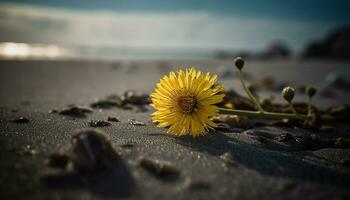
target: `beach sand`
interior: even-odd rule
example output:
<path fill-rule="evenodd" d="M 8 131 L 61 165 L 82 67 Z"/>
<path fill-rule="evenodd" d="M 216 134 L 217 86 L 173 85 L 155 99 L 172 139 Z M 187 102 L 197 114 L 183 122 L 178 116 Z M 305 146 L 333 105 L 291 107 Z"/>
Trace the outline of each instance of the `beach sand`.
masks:
<path fill-rule="evenodd" d="M 331 139 L 340 138 L 349 138 L 349 124 L 339 122 L 336 126 L 341 131 L 320 133 L 301 129 L 270 126 L 263 126 L 245 130 L 213 131 L 203 137 L 194 139 L 190 137 L 177 138 L 166 134 L 166 130 L 158 128 L 150 121 L 150 114 L 154 111 L 149 107 L 140 110 L 116 108 L 96 109 L 84 116 L 74 117 L 48 112 L 53 109 L 59 110 L 71 104 L 88 106 L 97 99 L 101 99 L 114 94 L 119 95 L 129 89 L 142 93 L 150 93 L 163 74 L 182 66 L 194 65 L 201 69 L 215 73 L 232 65 L 230 60 L 202 60 L 128 61 L 56 60 L 42 61 L 0 61 L 0 199 L 104 199 L 111 198 L 142 199 L 350 199 L 350 171 L 350 149 L 346 147 L 334 147 L 328 144 L 288 143 L 277 141 L 276 137 L 283 133 L 288 133 L 294 136 L 318 134 L 322 137 Z M 124 166 L 93 174 L 64 177 L 59 177 L 60 173 L 53 170 L 47 165 L 48 157 L 71 143 L 72 135 L 78 130 L 89 127 L 89 120 L 107 120 L 108 117 L 117 117 L 121 122 L 110 122 L 111 126 L 99 127 L 110 138 L 113 147 L 120 156 L 119 166 Z M 293 86 L 309 84 L 324 87 L 324 78 L 329 72 L 348 70 L 349 63 L 285 61 L 267 62 L 252 61 L 247 63 L 245 70 L 250 76 L 249 81 L 253 82 L 267 76 L 273 76 L 276 80 L 287 82 Z M 335 91 L 334 97 L 316 96 L 314 103 L 321 108 L 348 103 L 350 99 L 349 92 Z M 140 158 L 170 163 L 169 170 L 160 175 L 156 175 L 140 165 Z M 219 80 L 224 86 L 242 92 L 238 79 L 233 74 Z M 281 99 L 277 91 L 263 91 L 262 96 L 276 95 L 277 101 Z M 28 119 L 29 123 L 15 123 L 11 121 L 23 117 Z M 130 118 L 145 123 L 145 125 L 131 125 Z M 297 92 L 297 101 L 305 101 L 305 96 Z M 173 178 L 165 177 L 176 170 Z M 49 176 L 50 172 L 59 176 Z"/>

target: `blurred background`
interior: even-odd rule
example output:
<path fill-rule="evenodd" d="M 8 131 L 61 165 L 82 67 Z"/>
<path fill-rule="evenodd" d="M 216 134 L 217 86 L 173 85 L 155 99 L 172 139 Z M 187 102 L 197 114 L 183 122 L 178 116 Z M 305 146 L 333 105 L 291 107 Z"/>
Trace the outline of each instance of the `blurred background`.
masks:
<path fill-rule="evenodd" d="M 179 0 L 175 1 L 153 0 L 134 1 L 130 0 L 62 0 L 58 1 L 50 0 L 14 0 L 10 1 L 0 0 L 0 58 L 5 59 L 58 59 L 71 58 L 94 59 L 124 59 L 193 58 L 198 59 L 229 58 L 238 55 L 254 59 L 284 59 L 289 58 L 350 60 L 350 1 L 344 0 L 326 0 L 310 1 L 300 0 L 290 1 L 268 0 L 263 1 L 253 0 L 240 1 L 236 0 Z"/>

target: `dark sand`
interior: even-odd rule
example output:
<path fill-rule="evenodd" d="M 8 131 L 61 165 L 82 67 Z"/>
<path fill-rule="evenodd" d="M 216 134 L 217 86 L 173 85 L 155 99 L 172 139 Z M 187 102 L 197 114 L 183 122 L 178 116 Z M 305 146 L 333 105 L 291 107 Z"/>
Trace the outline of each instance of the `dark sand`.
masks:
<path fill-rule="evenodd" d="M 336 148 L 328 144 L 320 144 L 279 142 L 274 138 L 282 133 L 288 133 L 294 136 L 308 136 L 315 133 L 301 129 L 274 127 L 259 127 L 248 130 L 237 130 L 230 132 L 211 131 L 207 136 L 195 139 L 189 137 L 177 138 L 165 134 L 165 130 L 157 128 L 149 121 L 151 109 L 146 112 L 116 108 L 102 109 L 93 109 L 93 113 L 79 118 L 50 113 L 50 109 L 60 109 L 72 104 L 87 106 L 95 100 L 113 94 L 120 94 L 129 89 L 147 93 L 151 92 L 161 76 L 176 66 L 194 64 L 200 68 L 216 72 L 215 66 L 230 65 L 230 61 L 165 61 L 159 62 L 147 61 L 121 62 L 73 61 L 0 61 L 0 199 L 114 199 L 118 198 L 133 199 L 322 199 L 350 199 L 350 193 L 350 148 Z M 120 168 L 91 175 L 72 177 L 55 180 L 49 184 L 43 180 L 43 175 L 51 172 L 46 163 L 48 156 L 70 143 L 72 135 L 79 129 L 89 127 L 90 120 L 107 120 L 108 117 L 117 117 L 121 122 L 111 122 L 110 126 L 98 127 L 111 138 L 115 150 L 121 155 Z M 247 69 L 253 81 L 268 75 L 290 82 L 292 86 L 310 83 L 322 86 L 324 75 L 333 70 L 347 70 L 349 64 L 343 63 L 311 62 L 303 63 L 294 62 L 248 63 Z M 179 175 L 172 179 L 164 179 L 153 174 L 136 164 L 141 156 L 168 162 L 179 171 Z M 314 100 L 318 106 L 325 107 L 349 102 L 349 91 L 336 91 L 335 97 L 329 98 L 319 96 Z M 339 132 L 316 133 L 323 137 L 333 139 L 339 137 L 349 138 L 349 125 L 345 123 L 338 123 Z M 237 79 L 219 79 L 228 88 L 234 88 L 242 92 Z M 128 119 L 134 119 L 146 123 L 144 127 L 129 124 Z M 10 121 L 21 117 L 29 118 L 29 123 L 15 123 Z M 297 94 L 297 100 L 304 100 L 304 96 Z M 274 92 L 264 92 L 263 95 L 268 96 Z"/>

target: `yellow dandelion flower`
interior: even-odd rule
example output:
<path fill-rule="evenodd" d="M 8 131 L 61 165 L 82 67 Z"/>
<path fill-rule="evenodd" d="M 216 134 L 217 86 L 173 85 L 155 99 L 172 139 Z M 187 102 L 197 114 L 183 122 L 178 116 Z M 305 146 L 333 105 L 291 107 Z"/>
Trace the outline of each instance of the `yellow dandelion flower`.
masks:
<path fill-rule="evenodd" d="M 191 68 L 184 71 L 180 70 L 176 73 L 171 71 L 168 76 L 164 76 L 156 86 L 155 92 L 151 94 L 152 104 L 150 105 L 157 110 L 152 115 L 152 121 L 158 123 L 158 127 L 168 128 L 168 132 L 178 136 L 186 135 L 188 134 L 194 137 L 205 134 L 209 129 L 217 126 L 210 118 L 218 114 L 218 108 L 215 104 L 222 102 L 225 94 L 217 94 L 223 90 L 223 86 L 219 84 L 216 84 L 218 78 L 217 75 L 211 76 L 210 73 L 204 73 L 193 68 Z"/>

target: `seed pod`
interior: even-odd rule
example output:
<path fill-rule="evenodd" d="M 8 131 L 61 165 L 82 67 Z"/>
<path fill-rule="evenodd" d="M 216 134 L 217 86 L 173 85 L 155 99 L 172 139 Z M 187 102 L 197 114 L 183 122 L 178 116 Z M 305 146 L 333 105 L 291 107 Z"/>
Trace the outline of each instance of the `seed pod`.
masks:
<path fill-rule="evenodd" d="M 238 57 L 234 59 L 234 63 L 236 67 L 240 70 L 244 67 L 244 60 L 240 57 Z"/>
<path fill-rule="evenodd" d="M 305 88 L 305 92 L 307 95 L 308 96 L 311 98 L 312 97 L 316 94 L 317 90 L 313 87 L 312 86 L 308 86 Z"/>
<path fill-rule="evenodd" d="M 282 90 L 282 95 L 285 100 L 289 102 L 291 102 L 293 100 L 295 92 L 294 88 L 288 86 L 286 87 Z"/>

